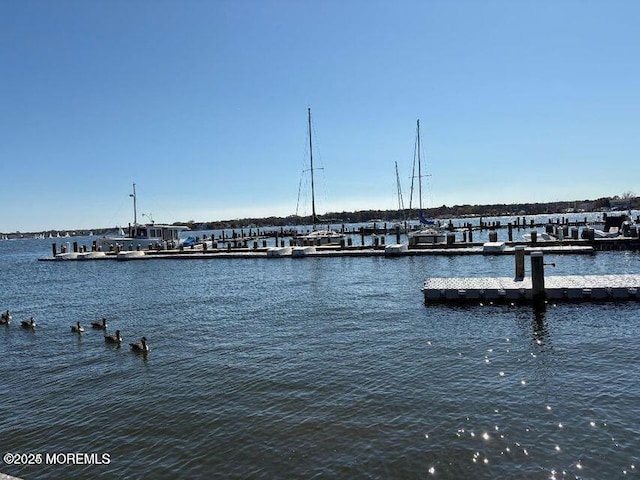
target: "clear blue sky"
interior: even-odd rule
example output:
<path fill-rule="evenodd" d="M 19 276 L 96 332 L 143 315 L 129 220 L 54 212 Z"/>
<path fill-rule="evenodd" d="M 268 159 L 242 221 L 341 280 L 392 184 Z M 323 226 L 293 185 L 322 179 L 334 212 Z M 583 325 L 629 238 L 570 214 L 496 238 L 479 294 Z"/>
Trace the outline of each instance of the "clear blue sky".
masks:
<path fill-rule="evenodd" d="M 419 117 L 430 189 L 424 194 L 426 206 L 590 199 L 638 191 L 640 138 L 640 2 L 633 0 L 570 0 L 270 1 L 0 0 L 0 209 L 0 232 L 121 226 L 132 220 L 131 183 L 137 183 L 138 213 L 151 214 L 156 222 L 199 221 L 295 214 L 301 177 L 307 162 L 307 106 L 312 108 L 318 188 L 318 212 L 397 208 L 394 164 L 397 160 L 406 204 L 408 200 L 416 121 Z M 298 213 L 309 213 L 304 194 Z"/>

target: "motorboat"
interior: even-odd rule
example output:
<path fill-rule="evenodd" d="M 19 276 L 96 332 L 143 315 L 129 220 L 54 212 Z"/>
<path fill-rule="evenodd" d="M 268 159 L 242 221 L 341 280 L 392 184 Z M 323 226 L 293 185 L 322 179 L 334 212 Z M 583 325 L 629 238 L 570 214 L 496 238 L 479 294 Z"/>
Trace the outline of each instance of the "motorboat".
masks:
<path fill-rule="evenodd" d="M 135 182 L 133 185 L 133 193 L 129 195 L 133 197 L 134 213 L 134 223 L 129 225 L 126 232 L 121 228 L 118 229 L 118 233 L 105 235 L 99 238 L 96 242 L 98 251 L 146 250 L 151 248 L 158 249 L 170 249 L 177 248 L 180 242 L 180 232 L 190 230 L 188 226 L 178 225 L 159 224 L 152 221 L 150 223 L 140 224 L 137 222 L 136 199 Z"/>
<path fill-rule="evenodd" d="M 186 226 L 149 223 L 147 224 L 138 224 L 130 225 L 126 234 L 106 235 L 99 238 L 96 244 L 99 251 L 128 250 L 136 250 L 140 249 L 145 250 L 150 248 L 163 249 L 169 249 L 176 248 L 179 244 L 180 240 L 179 233 L 190 229 Z"/>

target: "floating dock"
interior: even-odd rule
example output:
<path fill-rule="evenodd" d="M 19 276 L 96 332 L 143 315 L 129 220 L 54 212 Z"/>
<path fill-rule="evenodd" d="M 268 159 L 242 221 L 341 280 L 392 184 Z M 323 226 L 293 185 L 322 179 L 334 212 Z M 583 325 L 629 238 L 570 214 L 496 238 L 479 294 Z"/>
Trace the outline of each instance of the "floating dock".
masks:
<path fill-rule="evenodd" d="M 55 253 L 50 257 L 40 258 L 41 261 L 94 261 L 119 260 L 194 259 L 245 259 L 268 258 L 316 258 L 339 257 L 370 257 L 374 256 L 389 257 L 416 256 L 500 255 L 513 255 L 518 249 L 522 249 L 527 255 L 535 251 L 542 251 L 546 254 L 595 254 L 594 248 L 586 245 L 555 245 L 531 247 L 518 247 L 508 246 L 499 251 L 486 251 L 481 244 L 476 246 L 448 248 L 444 245 L 439 248 L 399 248 L 407 244 L 391 244 L 386 246 L 368 247 L 350 246 L 352 247 L 329 246 L 250 248 L 204 249 L 191 248 L 167 250 L 141 250 L 113 252 L 78 251 Z"/>
<path fill-rule="evenodd" d="M 524 277 L 524 249 L 521 247 L 516 250 L 515 259 L 515 275 L 512 279 L 507 277 L 487 278 L 480 277 L 452 278 L 430 278 L 425 281 L 422 289 L 425 304 L 477 304 L 496 303 L 513 304 L 520 303 L 541 304 L 545 302 L 628 301 L 640 301 L 640 274 L 591 275 L 544 276 L 544 263 L 543 252 L 539 251 L 531 252 L 531 278 Z"/>
<path fill-rule="evenodd" d="M 497 303 L 529 303 L 533 301 L 534 291 L 531 278 L 518 279 L 503 277 L 496 278 L 431 278 L 426 280 L 422 289 L 425 299 L 425 303 L 473 303 L 477 304 L 490 302 Z M 561 301 L 609 301 L 640 300 L 640 275 L 634 274 L 624 274 L 620 275 L 585 275 L 551 276 L 545 278 L 545 300 L 556 302 Z"/>

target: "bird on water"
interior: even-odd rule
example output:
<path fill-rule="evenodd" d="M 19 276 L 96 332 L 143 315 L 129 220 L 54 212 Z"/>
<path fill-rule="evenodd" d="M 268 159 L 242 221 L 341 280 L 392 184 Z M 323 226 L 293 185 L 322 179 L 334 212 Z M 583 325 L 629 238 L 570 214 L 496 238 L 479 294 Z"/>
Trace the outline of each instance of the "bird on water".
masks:
<path fill-rule="evenodd" d="M 10 313 L 8 309 L 7 311 L 2 313 L 0 316 L 0 325 L 7 325 L 11 322 L 12 318 L 11 314 Z"/>
<path fill-rule="evenodd" d="M 82 333 L 85 331 L 84 327 L 81 326 L 79 321 L 77 321 L 76 325 L 73 325 L 70 327 L 72 332 L 77 333 Z"/>
<path fill-rule="evenodd" d="M 140 342 L 132 343 L 129 344 L 132 350 L 133 351 L 139 353 L 147 353 L 149 350 L 149 345 L 148 345 L 146 337 L 143 336 Z"/>
<path fill-rule="evenodd" d="M 21 327 L 25 329 L 35 329 L 36 324 L 33 317 L 29 317 L 31 318 L 28 320 L 22 320 L 21 323 Z"/>
<path fill-rule="evenodd" d="M 106 330 L 107 326 L 106 320 L 107 319 L 103 318 L 101 320 L 95 321 L 91 323 L 92 328 Z"/>
<path fill-rule="evenodd" d="M 111 335 L 105 335 L 105 342 L 107 343 L 120 345 L 121 344 L 123 340 L 120 334 L 120 330 L 116 330 L 115 334 Z"/>

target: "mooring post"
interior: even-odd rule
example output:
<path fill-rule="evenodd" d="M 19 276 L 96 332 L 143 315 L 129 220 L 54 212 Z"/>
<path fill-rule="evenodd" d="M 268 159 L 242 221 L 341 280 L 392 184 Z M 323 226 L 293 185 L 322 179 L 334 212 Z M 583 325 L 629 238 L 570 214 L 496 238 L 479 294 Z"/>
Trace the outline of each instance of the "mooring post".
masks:
<path fill-rule="evenodd" d="M 52 246 L 52 256 L 55 257 L 57 253 L 57 247 L 56 243 L 53 243 Z"/>
<path fill-rule="evenodd" d="M 515 246 L 515 280 L 522 280 L 525 275 L 525 246 Z"/>
<path fill-rule="evenodd" d="M 545 299 L 544 269 L 544 259 L 542 251 L 535 251 L 531 253 L 532 291 L 532 298 L 534 301 L 540 301 Z"/>
<path fill-rule="evenodd" d="M 400 244 L 400 226 L 398 225 L 397 224 L 395 228 L 396 242 L 398 244 Z"/>

